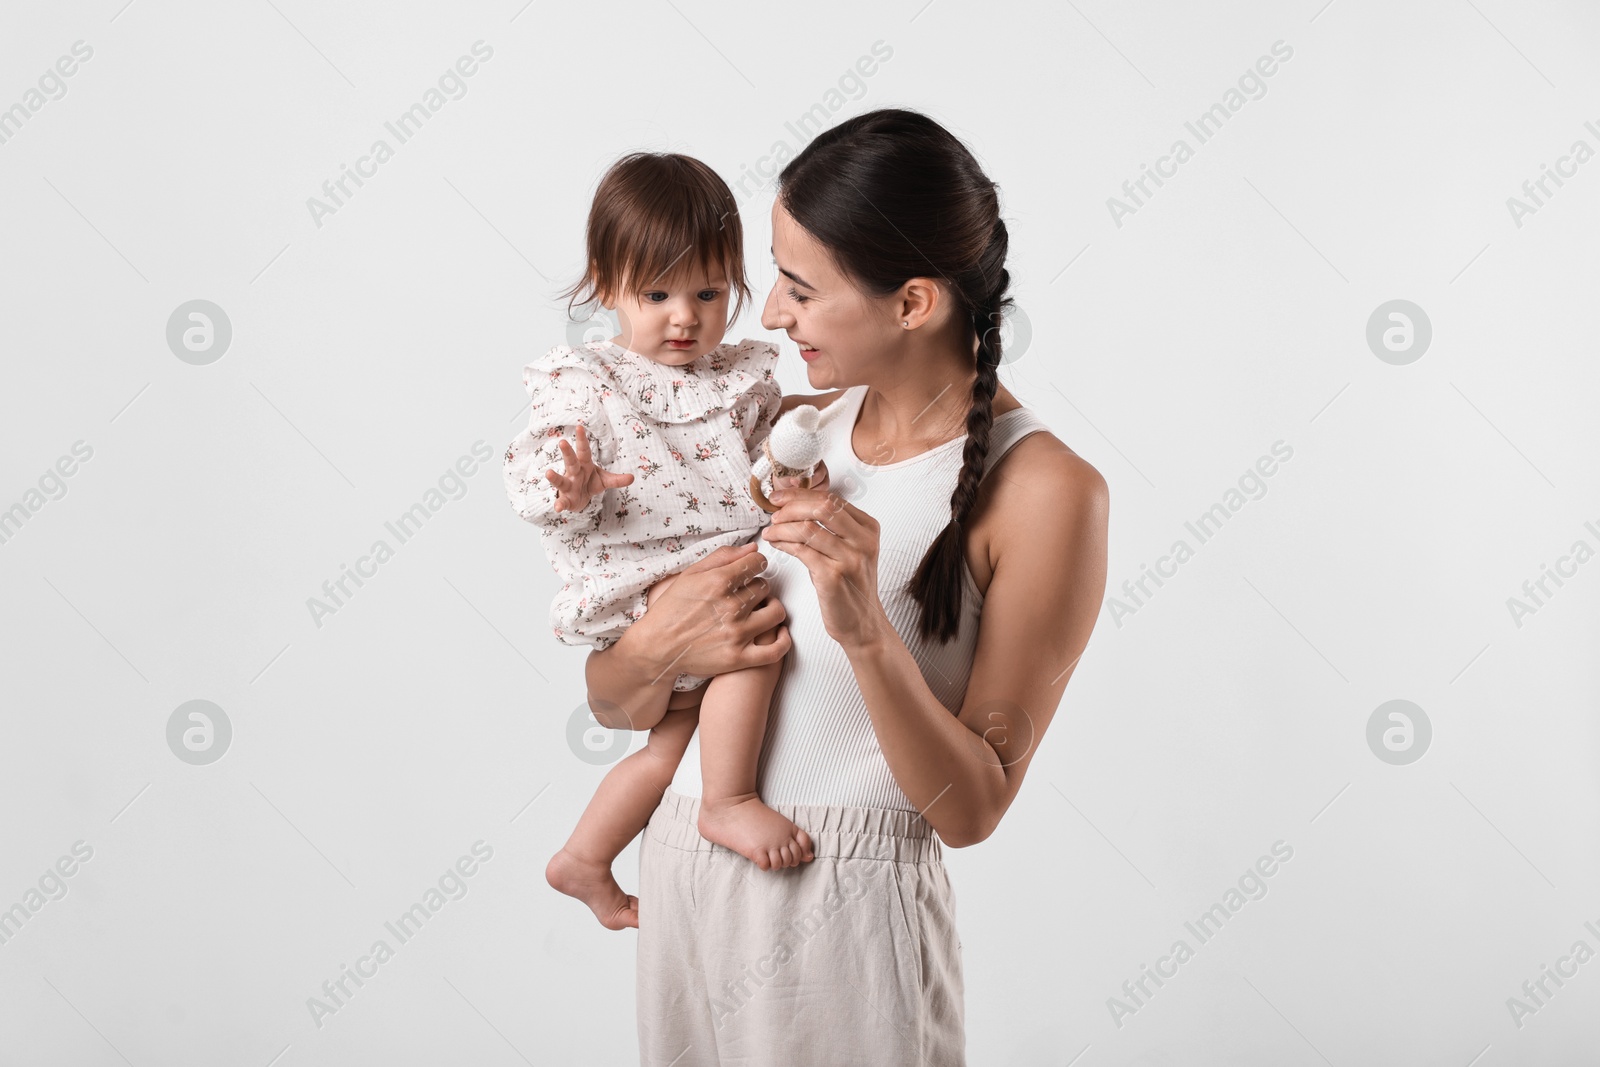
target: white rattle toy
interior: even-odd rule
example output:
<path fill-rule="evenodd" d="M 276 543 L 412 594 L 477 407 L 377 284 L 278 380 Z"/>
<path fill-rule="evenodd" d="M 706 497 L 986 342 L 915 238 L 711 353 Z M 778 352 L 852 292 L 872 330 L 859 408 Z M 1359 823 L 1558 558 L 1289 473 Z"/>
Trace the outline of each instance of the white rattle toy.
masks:
<path fill-rule="evenodd" d="M 768 513 L 775 513 L 779 507 L 771 503 L 762 488 L 778 477 L 799 477 L 799 488 L 809 488 L 818 463 L 822 460 L 826 444 L 822 428 L 826 420 L 818 409 L 809 405 L 798 405 L 781 417 L 762 444 L 762 453 L 751 466 L 750 489 L 753 500 Z"/>

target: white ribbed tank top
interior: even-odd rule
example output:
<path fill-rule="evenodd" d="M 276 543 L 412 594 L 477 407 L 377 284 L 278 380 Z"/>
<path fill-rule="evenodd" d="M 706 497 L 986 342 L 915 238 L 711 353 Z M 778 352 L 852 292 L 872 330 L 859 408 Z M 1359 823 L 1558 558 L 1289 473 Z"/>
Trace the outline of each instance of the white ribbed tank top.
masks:
<path fill-rule="evenodd" d="M 880 748 L 847 655 L 826 630 L 808 570 L 797 558 L 763 545 L 772 593 L 785 605 L 792 641 L 774 693 L 758 771 L 757 790 L 766 803 L 818 804 L 917 810 L 896 783 Z M 950 642 L 923 641 L 916 631 L 920 605 L 902 590 L 933 540 L 950 519 L 950 500 L 959 474 L 966 434 L 910 458 L 883 465 L 866 464 L 855 455 L 850 439 L 868 386 L 853 386 L 824 410 L 825 453 L 831 489 L 880 522 L 879 594 L 889 620 L 910 650 L 933 694 L 955 715 L 961 710 L 971 669 L 983 599 L 967 566 L 959 632 Z M 986 467 L 992 467 L 1018 440 L 1049 427 L 1024 405 L 994 418 Z M 699 738 L 697 730 L 670 786 L 674 791 L 694 798 L 702 795 Z"/>

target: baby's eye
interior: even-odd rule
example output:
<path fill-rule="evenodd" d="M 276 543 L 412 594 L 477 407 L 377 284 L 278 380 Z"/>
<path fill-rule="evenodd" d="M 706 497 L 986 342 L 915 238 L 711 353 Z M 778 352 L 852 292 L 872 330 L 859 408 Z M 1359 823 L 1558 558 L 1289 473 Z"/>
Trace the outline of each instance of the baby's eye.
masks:
<path fill-rule="evenodd" d="M 701 290 L 699 295 L 702 300 L 709 302 L 718 298 L 720 291 L 715 289 Z"/>
<path fill-rule="evenodd" d="M 800 295 L 791 285 L 788 290 L 789 296 L 798 303 L 802 304 L 810 298 Z"/>
<path fill-rule="evenodd" d="M 651 291 L 642 295 L 647 302 L 658 303 L 667 299 L 667 293 L 658 291 Z"/>

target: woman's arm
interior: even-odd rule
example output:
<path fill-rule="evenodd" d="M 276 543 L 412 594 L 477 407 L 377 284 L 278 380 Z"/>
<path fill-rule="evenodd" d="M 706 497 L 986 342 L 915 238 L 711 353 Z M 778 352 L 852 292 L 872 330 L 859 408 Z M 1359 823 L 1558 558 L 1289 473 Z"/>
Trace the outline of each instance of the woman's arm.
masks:
<path fill-rule="evenodd" d="M 785 626 L 773 644 L 753 645 L 750 640 L 780 624 L 787 615 L 780 602 L 767 599 L 767 581 L 759 578 L 758 596 L 749 589 L 738 590 L 767 567 L 765 556 L 746 556 L 752 545 L 720 548 L 681 573 L 685 575 L 739 561 L 739 566 L 720 577 L 708 578 L 704 587 L 694 583 L 678 592 L 671 589 L 609 648 L 589 654 L 585 670 L 591 710 L 600 724 L 613 729 L 651 729 L 670 707 L 672 683 L 678 673 L 710 675 L 783 658 L 792 643 Z M 738 598 L 741 603 L 723 603 L 723 612 L 749 611 L 744 625 L 714 634 L 706 633 L 707 612 L 699 598 L 730 585 L 737 591 L 723 595 Z M 828 394 L 783 396 L 777 409 L 780 415 L 805 402 L 824 408 L 844 394 L 841 389 Z M 690 614 L 681 627 L 668 627 L 667 615 Z M 815 487 L 828 489 L 826 465 L 821 464 Z M 676 660 L 680 642 L 694 643 L 698 647 Z M 684 634 L 704 634 L 698 642 L 686 641 Z"/>
<path fill-rule="evenodd" d="M 933 695 L 907 646 L 889 622 L 876 593 L 877 524 L 858 510 L 855 521 L 825 519 L 826 503 L 815 517 L 842 531 L 842 541 L 817 526 L 804 544 L 781 543 L 808 563 L 827 618 L 840 628 L 836 636 L 850 659 L 883 754 L 898 784 L 948 845 L 961 848 L 988 838 L 1013 800 L 1094 626 L 1105 584 L 1108 491 L 1100 474 L 1048 434 L 1038 434 L 1018 445 L 983 485 L 999 521 L 990 548 L 995 567 L 984 601 L 975 656 L 962 710 L 956 717 Z M 870 546 L 871 569 L 860 569 L 854 561 Z"/>
<path fill-rule="evenodd" d="M 712 675 L 780 660 L 792 646 L 781 602 L 769 597 L 769 582 L 760 576 L 768 564 L 753 542 L 739 546 L 722 546 L 679 573 L 648 610 L 607 649 L 589 653 L 585 668 L 589 707 L 598 722 L 611 729 L 642 730 L 653 728 L 667 712 L 678 673 Z M 777 639 L 768 644 L 753 644 L 754 638 L 777 627 Z"/>

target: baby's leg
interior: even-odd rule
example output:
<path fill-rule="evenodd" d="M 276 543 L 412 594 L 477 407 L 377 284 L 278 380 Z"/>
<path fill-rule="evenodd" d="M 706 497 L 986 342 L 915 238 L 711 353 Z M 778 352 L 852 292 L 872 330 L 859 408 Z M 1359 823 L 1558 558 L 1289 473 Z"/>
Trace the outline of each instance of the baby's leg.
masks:
<path fill-rule="evenodd" d="M 703 789 L 698 828 L 704 838 L 738 852 L 764 870 L 791 867 L 814 858 L 811 837 L 789 819 L 763 804 L 756 791 L 756 769 L 772 696 L 783 661 L 717 675 L 707 682 L 700 710 Z"/>
<path fill-rule="evenodd" d="M 545 876 L 552 887 L 589 905 L 603 926 L 615 930 L 638 926 L 637 898 L 624 893 L 611 872 L 611 863 L 633 838 L 642 831 L 670 783 L 695 729 L 697 709 L 692 706 L 669 711 L 651 731 L 645 748 L 626 757 L 604 777 L 565 846 L 548 863 Z"/>

